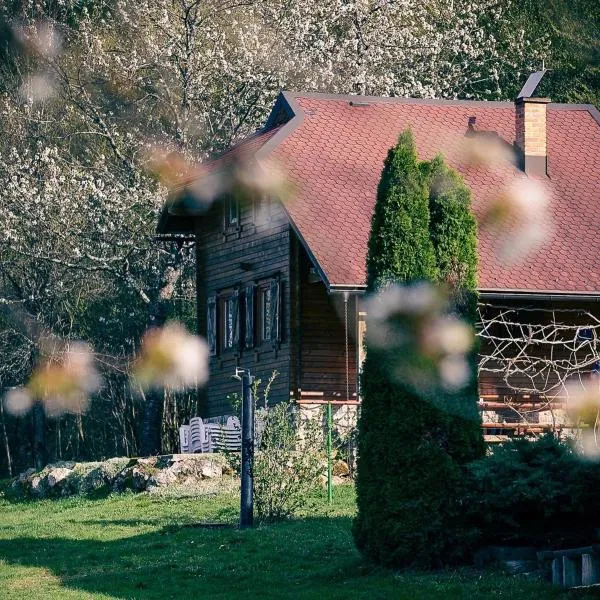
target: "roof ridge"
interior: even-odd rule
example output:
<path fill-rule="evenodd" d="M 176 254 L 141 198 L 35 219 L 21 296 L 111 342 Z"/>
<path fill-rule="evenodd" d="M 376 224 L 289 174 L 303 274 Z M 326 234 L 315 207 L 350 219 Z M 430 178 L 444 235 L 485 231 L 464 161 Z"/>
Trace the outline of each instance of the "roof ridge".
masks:
<path fill-rule="evenodd" d="M 514 107 L 514 102 L 506 100 L 482 100 L 435 98 L 423 98 L 392 96 L 376 96 L 353 94 L 341 94 L 321 92 L 308 92 L 288 90 L 283 90 L 282 95 L 296 99 L 301 98 L 355 102 L 390 104 L 409 104 L 438 106 L 478 106 L 490 108 L 507 108 Z M 554 110 L 575 110 L 588 111 L 598 120 L 600 116 L 600 111 L 591 103 L 573 103 L 551 102 L 547 105 Z"/>

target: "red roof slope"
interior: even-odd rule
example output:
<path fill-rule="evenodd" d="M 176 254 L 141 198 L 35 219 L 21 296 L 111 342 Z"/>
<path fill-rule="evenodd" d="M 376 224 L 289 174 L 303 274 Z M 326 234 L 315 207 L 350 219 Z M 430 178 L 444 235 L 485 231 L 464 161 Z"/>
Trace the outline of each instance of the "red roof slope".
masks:
<path fill-rule="evenodd" d="M 515 116 L 513 103 L 442 101 L 350 97 L 314 94 L 284 93 L 273 112 L 287 111 L 291 119 L 257 151 L 257 158 L 273 157 L 284 165 L 299 191 L 295 200 L 286 207 L 292 222 L 330 287 L 358 287 L 364 285 L 367 244 L 377 188 L 386 154 L 402 130 L 411 126 L 421 159 L 430 159 L 442 150 L 452 166 L 460 171 L 473 193 L 473 209 L 477 215 L 509 179 L 523 175 L 516 166 L 506 163 L 494 170 L 453 164 L 452 156 L 463 138 L 470 117 L 476 117 L 476 129 L 495 132 L 511 145 L 514 139 Z M 589 105 L 550 105 L 548 109 L 548 167 L 552 193 L 551 209 L 554 228 L 551 237 L 542 249 L 528 256 L 523 263 L 507 266 L 499 261 L 493 235 L 481 229 L 479 240 L 479 285 L 482 290 L 508 290 L 534 292 L 600 293 L 600 122 L 597 111 Z"/>

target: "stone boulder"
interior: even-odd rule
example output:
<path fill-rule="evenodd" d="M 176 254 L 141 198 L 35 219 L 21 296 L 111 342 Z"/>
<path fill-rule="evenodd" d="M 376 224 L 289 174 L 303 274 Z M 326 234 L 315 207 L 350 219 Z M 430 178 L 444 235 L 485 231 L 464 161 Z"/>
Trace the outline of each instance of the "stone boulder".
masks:
<path fill-rule="evenodd" d="M 137 493 L 173 486 L 187 486 L 191 489 L 206 480 L 218 480 L 233 473 L 224 456 L 217 454 L 174 454 L 147 458 L 114 458 L 106 461 L 86 463 L 64 462 L 53 463 L 37 473 L 34 469 L 29 469 L 14 479 L 10 487 L 10 493 L 15 496 L 31 498 L 52 498 L 79 495 L 95 495 L 100 493 L 119 492 L 130 490 Z"/>

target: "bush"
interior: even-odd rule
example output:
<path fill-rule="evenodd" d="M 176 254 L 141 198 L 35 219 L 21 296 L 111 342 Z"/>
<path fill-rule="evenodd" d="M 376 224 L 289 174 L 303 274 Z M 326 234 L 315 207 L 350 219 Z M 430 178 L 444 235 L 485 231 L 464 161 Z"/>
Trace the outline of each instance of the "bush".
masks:
<path fill-rule="evenodd" d="M 323 452 L 323 437 L 320 423 L 315 420 L 310 420 L 300 423 L 299 413 L 291 402 L 284 402 L 274 405 L 269 405 L 269 391 L 278 374 L 276 370 L 261 389 L 261 379 L 254 379 L 253 394 L 256 408 L 255 419 L 254 498 L 254 506 L 257 519 L 264 522 L 270 522 L 290 517 L 307 505 L 313 492 L 320 484 L 324 461 Z M 229 462 L 237 473 L 240 468 L 239 453 L 229 453 Z M 238 415 L 241 408 L 241 400 L 237 394 L 232 394 L 229 398 L 233 408 Z"/>
<path fill-rule="evenodd" d="M 428 183 L 429 194 L 430 234 L 438 270 L 438 280 L 449 289 L 455 314 L 475 330 L 477 320 L 477 304 L 478 300 L 477 283 L 477 226 L 475 218 L 471 211 L 471 193 L 460 175 L 446 165 L 442 156 L 438 156 L 430 162 L 424 162 L 420 165 Z M 450 414 L 448 429 L 448 453 L 460 464 L 482 457 L 484 453 L 484 444 L 478 407 L 479 394 L 477 376 L 478 354 L 478 344 L 474 344 L 469 356 L 471 378 L 469 382 L 457 391 L 439 390 L 438 399 Z"/>
<path fill-rule="evenodd" d="M 302 424 L 301 433 L 298 421 L 298 413 L 290 402 L 284 402 L 268 408 L 264 416 L 263 428 L 259 448 L 255 457 L 254 470 L 254 495 L 256 515 L 259 521 L 269 522 L 290 517 L 307 505 L 312 492 L 320 485 L 320 477 L 323 471 L 323 461 L 320 428 L 318 423 L 311 421 Z"/>
<path fill-rule="evenodd" d="M 600 463 L 583 460 L 566 444 L 556 440 L 551 434 L 536 441 L 517 439 L 494 450 L 490 456 L 472 463 L 468 468 L 469 490 L 468 504 L 472 519 L 480 531 L 482 544 L 527 545 L 557 548 L 572 547 L 587 544 L 594 540 L 600 527 Z"/>

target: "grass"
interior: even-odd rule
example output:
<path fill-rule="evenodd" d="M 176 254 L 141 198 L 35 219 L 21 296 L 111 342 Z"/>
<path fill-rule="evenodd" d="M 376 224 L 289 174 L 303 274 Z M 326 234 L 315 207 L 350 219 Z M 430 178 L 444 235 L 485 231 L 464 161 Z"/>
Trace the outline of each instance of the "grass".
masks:
<path fill-rule="evenodd" d="M 353 546 L 350 529 L 354 506 L 354 493 L 350 486 L 341 486 L 335 489 L 335 501 L 330 507 L 319 497 L 307 514 L 295 520 L 243 531 L 234 528 L 212 529 L 193 526 L 199 522 L 235 522 L 237 515 L 237 497 L 229 493 L 190 499 L 127 494 L 95 500 L 81 499 L 12 503 L 0 496 L 0 599 L 139 599 L 198 598 L 223 599 L 254 597 L 292 599 L 342 598 L 395 599 L 466 599 L 597 598 L 598 594 L 591 591 L 565 593 L 546 584 L 500 574 L 465 569 L 436 573 L 393 572 L 366 565 Z"/>

